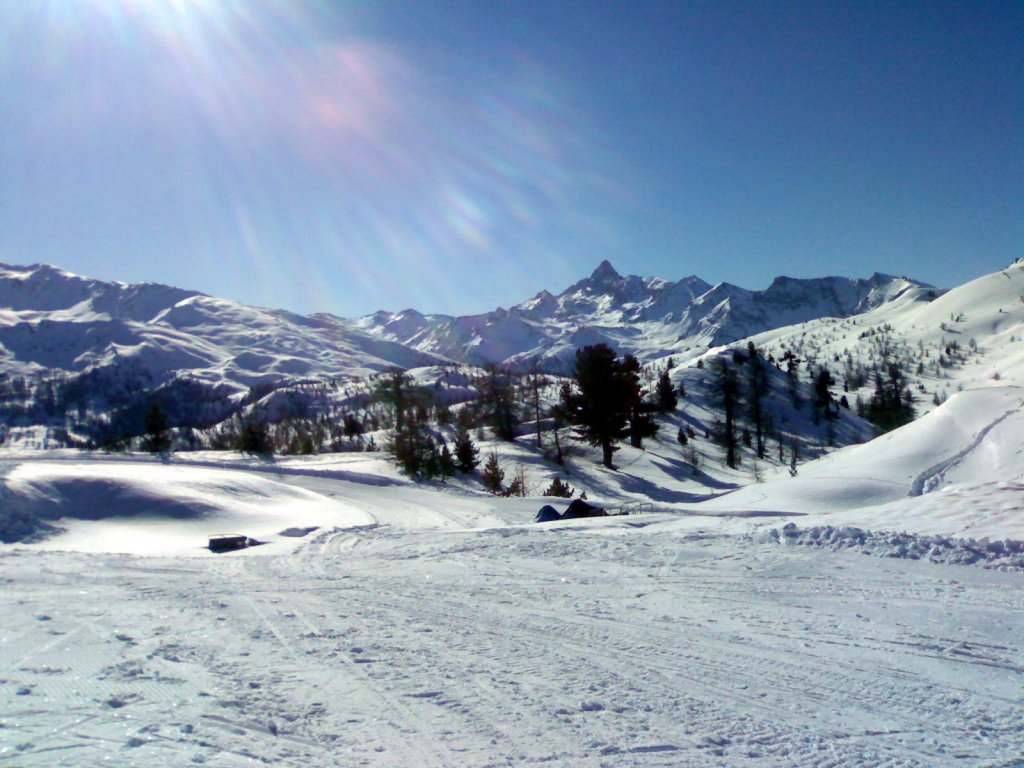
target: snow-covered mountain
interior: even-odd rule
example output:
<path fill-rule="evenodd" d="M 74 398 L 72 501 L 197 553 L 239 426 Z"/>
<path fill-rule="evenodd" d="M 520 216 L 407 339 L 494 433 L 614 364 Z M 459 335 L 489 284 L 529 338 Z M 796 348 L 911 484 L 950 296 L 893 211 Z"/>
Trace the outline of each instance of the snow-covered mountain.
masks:
<path fill-rule="evenodd" d="M 713 286 L 693 275 L 674 282 L 656 278 L 621 277 L 606 260 L 590 275 L 556 296 L 546 291 L 514 307 L 472 316 L 424 315 L 412 309 L 397 313 L 382 312 L 349 321 L 326 313 L 309 316 L 245 305 L 166 285 L 107 282 L 81 277 L 48 265 L 0 266 L 0 373 L 23 374 L 46 370 L 77 372 L 130 364 L 159 381 L 184 372 L 199 379 L 244 387 L 287 378 L 359 376 L 396 366 L 403 368 L 454 362 L 524 365 L 535 359 L 549 369 L 567 369 L 576 348 L 601 341 L 646 360 L 671 354 L 694 356 L 713 346 L 777 327 L 822 317 L 846 317 L 903 298 L 934 294 L 932 288 L 906 279 L 877 275 L 865 280 L 836 277 L 808 280 L 780 277 L 765 291 L 751 291 L 724 283 Z"/>
<path fill-rule="evenodd" d="M 362 375 L 396 366 L 405 367 L 438 363 L 438 357 L 357 330 L 328 315 L 306 317 L 284 311 L 259 308 L 216 298 L 201 293 L 157 284 L 130 285 L 83 278 L 48 265 L 0 266 L 0 373 L 25 374 L 47 369 L 74 372 L 131 364 L 158 381 L 185 371 L 198 378 L 246 387 L 287 377 Z"/>
<path fill-rule="evenodd" d="M 993 272 L 944 292 L 909 290 L 869 311 L 843 318 L 826 317 L 768 330 L 748 339 L 765 352 L 779 357 L 787 351 L 796 355 L 807 367 L 825 365 L 833 372 L 839 386 L 848 383 L 851 402 L 859 392 L 866 398 L 875 387 L 872 371 L 892 362 L 899 363 L 912 387 L 918 415 L 928 412 L 959 391 L 1000 386 L 1024 380 L 1024 262 L 1018 261 L 999 271 Z"/>
<path fill-rule="evenodd" d="M 546 291 L 514 307 L 471 316 L 423 315 L 413 309 L 397 313 L 380 312 L 352 321 L 351 327 L 386 340 L 404 344 L 419 351 L 473 364 L 493 362 L 520 367 L 534 361 L 546 368 L 567 370 L 577 348 L 604 341 L 623 353 L 630 352 L 645 360 L 672 354 L 685 357 L 774 328 L 824 317 L 844 317 L 874 309 L 899 298 L 935 297 L 935 288 L 905 278 L 876 274 L 866 280 L 837 277 L 802 279 L 779 277 L 765 290 L 753 291 L 723 282 L 714 286 L 693 275 L 674 282 L 656 278 L 622 276 L 605 260 L 593 273 L 556 296 Z"/>

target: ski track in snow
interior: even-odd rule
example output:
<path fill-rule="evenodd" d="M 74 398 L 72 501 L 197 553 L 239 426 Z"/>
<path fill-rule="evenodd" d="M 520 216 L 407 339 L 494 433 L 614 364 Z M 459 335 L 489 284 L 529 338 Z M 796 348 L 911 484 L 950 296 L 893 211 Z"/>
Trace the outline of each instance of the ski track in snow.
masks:
<path fill-rule="evenodd" d="M 913 480 L 907 496 L 919 496 L 939 486 L 943 476 L 948 470 L 961 462 L 981 445 L 989 433 L 996 427 L 1012 415 L 1020 411 L 1021 405 L 1019 404 L 1005 412 L 981 429 L 970 444 L 954 455 L 930 467 L 920 474 Z"/>
<path fill-rule="evenodd" d="M 742 537 L 650 535 L 643 531 L 517 529 L 412 531 L 383 526 L 318 534 L 295 553 L 257 557 L 153 558 L 21 551 L 0 555 L 1 607 L 0 766 L 68 765 L 483 766 L 1011 766 L 1024 752 L 1024 575 L 754 543 Z"/>

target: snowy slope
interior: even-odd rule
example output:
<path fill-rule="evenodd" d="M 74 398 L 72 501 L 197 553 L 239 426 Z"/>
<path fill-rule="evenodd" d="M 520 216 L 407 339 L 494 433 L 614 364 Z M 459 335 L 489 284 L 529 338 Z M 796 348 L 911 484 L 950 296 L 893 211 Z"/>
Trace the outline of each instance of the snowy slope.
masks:
<path fill-rule="evenodd" d="M 934 289 L 906 279 L 877 274 L 866 280 L 835 277 L 807 280 L 779 277 L 765 291 L 752 291 L 724 283 L 712 286 L 694 275 L 675 282 L 655 278 L 621 277 L 606 260 L 593 273 L 556 296 L 545 291 L 520 305 L 476 316 L 423 315 L 410 309 L 400 313 L 379 312 L 352 322 L 353 327 L 417 349 L 470 363 L 500 362 L 511 365 L 525 365 L 536 359 L 545 367 L 566 370 L 577 348 L 604 341 L 622 353 L 635 353 L 642 361 L 672 354 L 689 357 L 711 346 L 727 343 L 769 329 L 826 316 L 843 317 L 870 310 L 907 295 L 918 295 Z"/>
<path fill-rule="evenodd" d="M 253 307 L 163 285 L 129 285 L 85 279 L 46 265 L 24 267 L 0 266 L 0 372 L 23 374 L 43 369 L 78 371 L 129 364 L 160 381 L 184 370 L 202 379 L 248 387 L 263 381 L 294 377 L 362 375 L 394 366 L 405 367 L 438 362 L 437 358 L 352 330 L 331 317 L 308 318 L 282 311 Z"/>
<path fill-rule="evenodd" d="M 862 445 L 846 447 L 801 467 L 796 478 L 780 472 L 763 484 L 751 485 L 700 505 L 700 510 L 783 512 L 811 516 L 799 524 L 851 524 L 876 529 L 980 537 L 1024 539 L 1024 515 L 1020 508 L 1020 496 L 1024 483 L 1024 449 L 1019 440 L 1024 431 L 1024 393 L 1019 386 L 1003 386 L 962 392 L 920 419 Z"/>
<path fill-rule="evenodd" d="M 119 551 L 140 554 L 195 554 L 211 533 L 236 531 L 278 547 L 295 541 L 280 533 L 298 527 L 349 527 L 373 524 L 373 519 L 362 511 L 306 490 L 285 485 L 254 473 L 238 474 L 221 469 L 112 461 L 98 467 L 93 462 L 55 462 L 37 461 L 20 464 L 7 474 L 1 496 L 4 507 L 0 529 L 0 542 L 28 533 L 47 534 L 55 527 L 64 532 L 48 539 L 41 546 L 84 551 Z"/>
<path fill-rule="evenodd" d="M 826 365 L 841 382 L 849 368 L 882 361 L 884 349 L 892 360 L 901 362 L 914 385 L 917 412 L 928 412 L 940 401 L 962 389 L 997 386 L 1007 381 L 1024 382 L 1024 263 L 1017 262 L 1000 271 L 983 276 L 938 295 L 917 290 L 908 291 L 870 311 L 844 319 L 825 318 L 779 328 L 749 337 L 758 347 L 779 357 L 785 349 L 795 352 L 802 361 Z M 868 381 L 860 393 L 867 398 L 874 382 Z M 851 401 L 858 392 L 850 392 Z"/>
<path fill-rule="evenodd" d="M 753 519 L 662 515 L 577 521 L 571 525 L 528 525 L 540 499 L 499 499 L 416 488 L 379 469 L 375 456 L 344 457 L 344 466 L 323 466 L 321 459 L 288 461 L 272 479 L 255 464 L 228 469 L 162 465 L 152 460 L 78 460 L 70 453 L 54 462 L 7 457 L 8 488 L 61 500 L 68 532 L 40 545 L 0 546 L 3 687 L 0 694 L 0 759 L 19 766 L 244 765 L 482 766 L 543 764 L 569 766 L 904 766 L 908 768 L 1012 766 L 1024 750 L 1021 573 L 825 551 L 721 534 Z M 320 520 L 324 527 L 305 536 L 223 556 L 199 552 L 206 535 L 224 526 L 307 526 Z M 84 521 L 81 502 L 115 498 L 118 516 Z M 205 518 L 175 514 L 202 504 Z M 139 547 L 162 556 L 116 555 Z"/>

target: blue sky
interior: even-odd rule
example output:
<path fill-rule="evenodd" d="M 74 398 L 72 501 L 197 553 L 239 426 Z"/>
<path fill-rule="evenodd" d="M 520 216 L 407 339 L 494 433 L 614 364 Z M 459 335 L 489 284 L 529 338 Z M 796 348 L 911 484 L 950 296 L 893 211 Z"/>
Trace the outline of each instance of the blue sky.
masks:
<path fill-rule="evenodd" d="M 280 0 L 37 0 L 0 5 L 0 262 L 47 262 L 103 279 L 165 282 L 251 303 L 352 316 L 382 308 L 469 313 L 521 302 L 542 288 L 559 291 L 608 258 L 620 272 L 676 279 L 691 274 L 759 289 L 776 276 L 903 274 L 948 287 L 1024 256 L 1024 4 L 1017 2 L 533 2 L 327 2 Z"/>

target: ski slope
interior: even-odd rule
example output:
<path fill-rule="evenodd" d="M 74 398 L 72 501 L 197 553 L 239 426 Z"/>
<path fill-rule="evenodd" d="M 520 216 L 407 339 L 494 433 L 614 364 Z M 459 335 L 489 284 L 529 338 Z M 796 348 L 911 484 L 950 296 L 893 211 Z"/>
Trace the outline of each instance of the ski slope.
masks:
<path fill-rule="evenodd" d="M 4 502 L 35 503 L 64 532 L 34 544 L 0 546 L 3 624 L 0 634 L 0 766 L 122 765 L 607 766 L 1012 766 L 1024 751 L 1024 573 L 786 546 L 749 533 L 786 520 L 749 509 L 725 510 L 728 494 L 683 514 L 683 505 L 665 505 L 659 514 L 536 525 L 529 523 L 542 499 L 497 499 L 461 490 L 416 487 L 372 454 L 263 462 L 202 454 L 191 464 L 138 457 L 88 460 L 68 451 L 50 457 L 3 455 Z M 208 533 L 227 528 L 258 536 L 269 544 L 218 557 L 200 549 Z M 963 525 L 944 487 L 907 499 L 934 499 L 928 526 Z M 908 475 L 937 458 L 923 456 L 890 473 Z M 628 470 L 634 478 L 653 467 L 636 460 Z M 810 464 L 795 481 L 793 488 L 810 483 Z M 953 480 L 969 453 L 944 476 Z M 965 440 L 977 424 L 963 424 Z"/>

